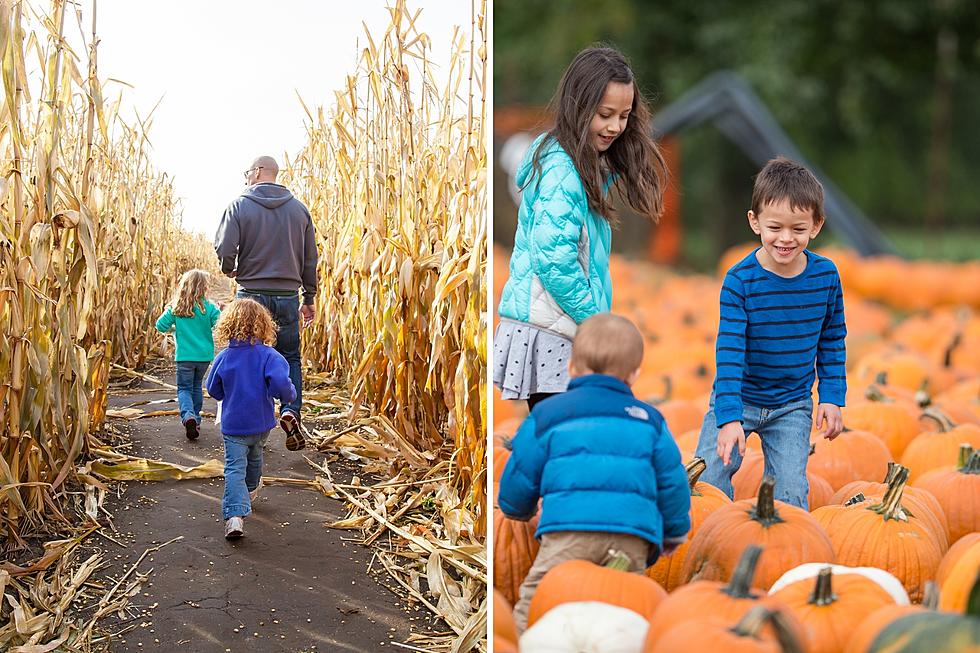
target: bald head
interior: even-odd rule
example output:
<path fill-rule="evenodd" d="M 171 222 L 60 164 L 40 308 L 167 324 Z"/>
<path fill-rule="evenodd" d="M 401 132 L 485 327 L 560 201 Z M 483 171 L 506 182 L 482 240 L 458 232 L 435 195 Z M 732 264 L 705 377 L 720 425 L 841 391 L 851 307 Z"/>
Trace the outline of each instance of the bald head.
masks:
<path fill-rule="evenodd" d="M 624 317 L 608 313 L 600 313 L 588 318 L 579 325 L 573 344 L 571 363 L 573 376 L 592 373 L 607 374 L 629 382 L 642 363 L 644 347 L 643 337 L 635 325 Z"/>
<path fill-rule="evenodd" d="M 255 158 L 250 167 L 255 170 L 255 183 L 266 182 L 275 182 L 279 170 L 278 165 L 274 158 L 265 155 Z"/>

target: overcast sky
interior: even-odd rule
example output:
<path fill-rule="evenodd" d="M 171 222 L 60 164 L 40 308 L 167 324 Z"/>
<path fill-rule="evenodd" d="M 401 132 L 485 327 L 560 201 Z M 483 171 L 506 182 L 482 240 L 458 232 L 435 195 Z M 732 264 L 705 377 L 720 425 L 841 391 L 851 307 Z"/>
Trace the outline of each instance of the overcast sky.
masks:
<path fill-rule="evenodd" d="M 315 105 L 331 105 L 334 90 L 343 88 L 345 76 L 355 71 L 359 48 L 365 47 L 363 20 L 377 43 L 390 21 L 385 0 L 362 0 L 342 3 L 323 0 L 279 0 L 273 3 L 254 0 L 173 0 L 166 2 L 143 0 L 98 0 L 99 76 L 117 78 L 135 86 L 125 94 L 144 118 L 161 97 L 149 134 L 156 166 L 172 175 L 177 193 L 182 199 L 184 227 L 213 236 L 224 207 L 243 190 L 243 172 L 257 154 L 270 154 L 282 163 L 282 152 L 296 153 L 305 143 L 304 112 L 297 98 L 297 91 L 313 112 Z M 471 3 L 465 0 L 416 0 L 408 2 L 409 10 L 423 9 L 416 25 L 431 38 L 433 62 L 448 65 L 453 25 L 469 34 Z M 82 2 L 86 35 L 90 28 L 91 0 Z M 104 89 L 107 100 L 115 97 L 121 87 L 113 84 Z"/>

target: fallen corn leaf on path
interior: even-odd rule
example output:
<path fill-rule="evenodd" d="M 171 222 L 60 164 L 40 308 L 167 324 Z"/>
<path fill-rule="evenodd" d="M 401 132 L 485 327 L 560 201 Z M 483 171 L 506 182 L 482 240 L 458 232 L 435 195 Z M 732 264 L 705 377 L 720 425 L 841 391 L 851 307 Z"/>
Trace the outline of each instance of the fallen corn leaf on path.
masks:
<path fill-rule="evenodd" d="M 152 553 L 140 565 L 139 572 L 153 571 L 138 594 L 132 598 L 126 617 L 106 619 L 99 627 L 104 632 L 125 631 L 110 643 L 112 653 L 177 650 L 202 653 L 234 651 L 349 651 L 410 650 L 396 645 L 408 640 L 409 634 L 446 629 L 432 624 L 428 611 L 385 588 L 394 584 L 368 548 L 357 543 L 358 533 L 324 527 L 348 515 L 342 502 L 303 487 L 278 484 L 265 486 L 246 521 L 245 537 L 234 543 L 224 540 L 220 510 L 224 479 L 220 478 L 128 482 L 120 499 L 110 498 L 104 503 L 118 532 L 108 532 L 119 544 L 104 538 L 89 538 L 89 545 L 97 544 L 114 564 L 109 573 L 122 574 L 147 549 L 179 537 L 183 538 Z M 200 438 L 188 442 L 178 416 L 161 415 L 131 420 L 111 420 L 116 429 L 127 435 L 133 447 L 122 450 L 129 455 L 190 466 L 223 459 L 220 431 L 211 418 L 205 417 Z M 271 434 L 265 451 L 264 476 L 311 480 L 311 468 L 304 456 L 320 464 L 325 456 L 309 449 L 293 453 L 285 449 L 284 434 L 278 429 Z M 140 392 L 110 395 L 109 409 L 122 409 L 138 401 L 173 399 L 174 391 L 142 382 Z M 358 469 L 336 462 L 330 464 L 337 482 L 346 482 Z M 173 383 L 172 368 L 153 372 L 163 381 Z M 215 401 L 205 396 L 204 413 L 215 413 Z M 143 408 L 176 409 L 176 402 Z"/>

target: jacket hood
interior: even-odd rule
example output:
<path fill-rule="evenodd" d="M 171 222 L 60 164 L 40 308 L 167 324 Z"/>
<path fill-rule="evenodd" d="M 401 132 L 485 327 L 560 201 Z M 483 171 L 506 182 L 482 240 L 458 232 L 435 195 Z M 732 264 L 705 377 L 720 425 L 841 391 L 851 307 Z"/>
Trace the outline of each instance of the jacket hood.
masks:
<path fill-rule="evenodd" d="M 542 134 L 536 138 L 528 149 L 515 177 L 518 187 L 523 188 L 531 178 L 534 172 L 533 162 L 535 153 L 539 148 L 543 148 L 541 153 L 543 157 L 555 150 L 561 149 L 557 139 L 550 139 L 546 142 L 547 134 Z"/>
<path fill-rule="evenodd" d="M 243 192 L 241 196 L 255 202 L 268 209 L 274 209 L 279 207 L 293 198 L 291 192 L 286 187 L 274 183 L 264 182 L 250 186 Z"/>

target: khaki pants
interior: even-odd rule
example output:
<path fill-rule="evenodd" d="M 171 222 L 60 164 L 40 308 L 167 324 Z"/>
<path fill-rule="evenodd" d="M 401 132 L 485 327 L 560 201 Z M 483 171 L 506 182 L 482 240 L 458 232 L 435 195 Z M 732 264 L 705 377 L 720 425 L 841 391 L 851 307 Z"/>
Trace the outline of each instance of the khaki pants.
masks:
<path fill-rule="evenodd" d="M 514 616 L 518 634 L 522 634 L 527 627 L 529 605 L 538 585 L 543 577 L 549 570 L 563 562 L 570 560 L 587 560 L 600 565 L 607 560 L 610 548 L 622 552 L 631 560 L 630 571 L 643 572 L 646 568 L 646 562 L 651 545 L 647 540 L 631 534 L 572 531 L 547 533 L 541 536 L 540 547 L 534 562 L 519 591 L 519 598 L 514 609 Z"/>

